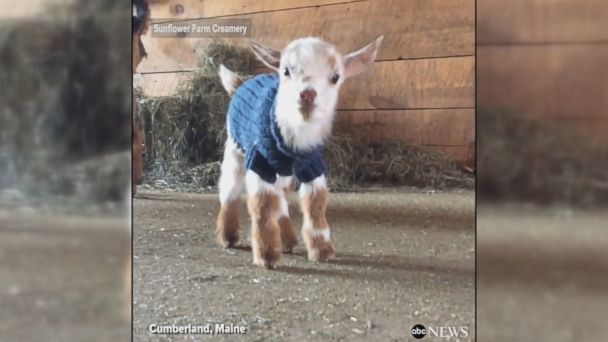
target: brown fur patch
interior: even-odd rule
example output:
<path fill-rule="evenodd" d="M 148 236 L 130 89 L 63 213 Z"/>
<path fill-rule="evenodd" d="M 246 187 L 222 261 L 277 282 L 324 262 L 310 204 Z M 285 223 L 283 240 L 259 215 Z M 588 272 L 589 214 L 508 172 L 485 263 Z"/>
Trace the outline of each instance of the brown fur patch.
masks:
<path fill-rule="evenodd" d="M 311 249 L 309 249 L 308 258 L 312 261 L 321 261 L 323 262 L 335 257 L 335 248 L 332 243 L 333 242 L 323 240 L 323 237 L 313 237 L 311 243 Z"/>
<path fill-rule="evenodd" d="M 233 87 L 234 91 L 233 92 L 244 83 L 244 79 L 240 77 L 236 77 L 233 82 Z"/>
<path fill-rule="evenodd" d="M 283 245 L 283 249 L 285 253 L 292 253 L 293 247 L 297 245 L 297 236 L 293 226 L 293 224 L 289 217 L 283 215 L 279 220 L 279 224 L 281 231 L 281 238 Z"/>
<path fill-rule="evenodd" d="M 310 119 L 311 114 L 311 110 L 305 108 L 301 108 L 300 111 L 305 121 L 309 119 Z"/>
<path fill-rule="evenodd" d="M 327 261 L 335 256 L 335 247 L 331 241 L 325 241 L 322 236 L 312 236 L 310 232 L 311 231 L 303 230 L 303 237 L 305 244 L 307 248 L 308 256 L 309 261 Z"/>
<path fill-rule="evenodd" d="M 301 204 L 304 217 L 306 221 L 307 217 L 314 228 L 323 228 L 328 227 L 328 223 L 326 217 L 326 210 L 328 203 L 329 195 L 327 189 L 319 189 L 311 194 L 302 198 Z"/>
<path fill-rule="evenodd" d="M 330 229 L 326 217 L 326 211 L 328 203 L 329 194 L 327 189 L 320 189 L 304 197 L 301 201 L 302 213 L 303 211 L 304 227 L 308 226 L 313 228 L 313 230 L 326 228 Z M 331 241 L 325 241 L 322 236 L 313 236 L 308 230 L 304 229 L 302 231 L 304 241 L 307 248 L 309 261 L 326 261 L 335 256 L 335 249 Z"/>
<path fill-rule="evenodd" d="M 252 223 L 252 249 L 255 265 L 264 266 L 267 268 L 274 269 L 281 258 L 282 254 L 282 250 L 281 231 L 278 222 L 276 218 L 279 211 L 279 196 L 272 193 L 251 194 L 248 199 L 248 208 Z"/>
<path fill-rule="evenodd" d="M 234 247 L 237 243 L 239 239 L 239 202 L 238 199 L 231 202 L 225 203 L 220 209 L 217 220 L 217 226 L 216 231 L 218 243 L 225 248 Z"/>
<path fill-rule="evenodd" d="M 234 87 L 237 88 L 244 83 L 244 79 L 240 77 L 239 77 L 235 79 L 234 83 Z"/>

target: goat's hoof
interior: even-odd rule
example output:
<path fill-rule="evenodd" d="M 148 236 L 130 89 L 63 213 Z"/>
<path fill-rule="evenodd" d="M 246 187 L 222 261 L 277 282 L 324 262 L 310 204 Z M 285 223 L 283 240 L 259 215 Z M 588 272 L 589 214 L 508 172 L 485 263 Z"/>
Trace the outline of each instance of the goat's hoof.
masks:
<path fill-rule="evenodd" d="M 279 220 L 279 224 L 281 229 L 281 238 L 283 246 L 283 252 L 289 254 L 293 253 L 293 247 L 297 245 L 297 236 L 294 230 L 291 220 L 287 217 L 283 217 Z"/>
<path fill-rule="evenodd" d="M 236 246 L 239 240 L 239 237 L 237 233 L 237 235 L 223 234 L 218 234 L 217 239 L 217 243 L 224 248 L 232 248 Z"/>
<path fill-rule="evenodd" d="M 283 242 L 283 253 L 287 254 L 291 254 L 293 253 L 293 249 L 297 244 L 297 239 L 296 241 L 290 242 Z"/>
<path fill-rule="evenodd" d="M 313 246 L 308 251 L 308 259 L 311 261 L 317 261 L 324 262 L 334 258 L 335 256 L 335 248 L 331 241 L 316 240 Z"/>
<path fill-rule="evenodd" d="M 254 256 L 254 262 L 253 260 L 254 265 L 267 268 L 265 269 L 276 269 L 282 255 L 280 251 L 274 251 L 270 250 L 263 253 L 261 257 L 257 256 Z"/>

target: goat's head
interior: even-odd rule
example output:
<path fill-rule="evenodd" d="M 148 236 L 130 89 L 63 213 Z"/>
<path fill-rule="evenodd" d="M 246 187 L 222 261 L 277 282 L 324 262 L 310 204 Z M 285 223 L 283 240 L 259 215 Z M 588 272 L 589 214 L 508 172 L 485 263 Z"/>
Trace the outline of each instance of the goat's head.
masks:
<path fill-rule="evenodd" d="M 290 43 L 281 51 L 270 48 L 254 41 L 250 41 L 250 45 L 257 56 L 265 65 L 277 71 L 280 76 L 280 84 L 277 96 L 277 109 L 281 111 L 282 115 L 289 115 L 291 120 L 305 122 L 333 118 L 338 99 L 339 89 L 345 80 L 362 72 L 373 63 L 383 39 L 382 35 L 373 42 L 360 50 L 343 56 L 334 45 L 317 38 L 310 37 L 295 40 Z"/>

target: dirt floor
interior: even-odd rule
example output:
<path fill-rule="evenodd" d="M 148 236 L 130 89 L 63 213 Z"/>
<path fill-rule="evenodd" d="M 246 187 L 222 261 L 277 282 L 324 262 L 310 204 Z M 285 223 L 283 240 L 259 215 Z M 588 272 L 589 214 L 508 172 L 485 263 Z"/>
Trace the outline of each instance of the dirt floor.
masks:
<path fill-rule="evenodd" d="M 129 301 L 125 291 L 124 270 L 128 257 L 129 237 L 128 233 L 129 221 L 125 218 L 81 218 L 21 216 L 14 211 L 4 211 L 0 207 L 0 341 L 6 342 L 41 341 L 129 341 L 130 325 L 125 313 Z"/>
<path fill-rule="evenodd" d="M 477 309 L 478 339 L 482 341 L 608 341 L 608 330 L 605 325 L 608 311 L 608 237 L 606 233 L 608 214 L 604 209 L 587 211 L 564 208 L 540 208 L 517 205 L 478 208 L 477 235 L 478 242 L 477 285 L 478 305 Z"/>
<path fill-rule="evenodd" d="M 332 193 L 328 215 L 337 252 L 337 258 L 329 263 L 314 263 L 306 260 L 304 246 L 300 243 L 291 255 L 286 255 L 277 270 L 272 271 L 253 266 L 249 242 L 249 228 L 244 203 L 241 222 L 246 240 L 242 248 L 225 250 L 215 244 L 215 217 L 219 207 L 216 195 L 174 194 L 142 191 L 134 201 L 134 341 L 201 340 L 201 335 L 153 335 L 147 330 L 150 324 L 186 324 L 200 325 L 220 323 L 247 325 L 247 334 L 236 339 L 251 341 L 303 341 L 318 340 L 403 341 L 412 340 L 410 328 L 419 323 L 427 326 L 466 326 L 469 330 L 469 341 L 474 336 L 475 230 L 474 193 L 469 191 L 439 193 L 405 189 L 392 191 L 372 191 L 364 193 Z M 297 227 L 302 221 L 295 201 L 290 209 Z M 235 335 L 215 336 L 214 340 L 235 340 Z"/>

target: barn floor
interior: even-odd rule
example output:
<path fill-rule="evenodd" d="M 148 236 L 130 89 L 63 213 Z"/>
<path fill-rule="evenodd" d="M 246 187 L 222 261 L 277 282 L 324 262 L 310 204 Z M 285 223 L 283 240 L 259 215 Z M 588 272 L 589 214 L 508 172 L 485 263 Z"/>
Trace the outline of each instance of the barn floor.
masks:
<path fill-rule="evenodd" d="M 333 193 L 330 201 L 329 218 L 337 251 L 337 258 L 329 263 L 318 264 L 306 260 L 304 245 L 298 245 L 292 255 L 286 255 L 277 270 L 272 271 L 253 266 L 248 238 L 249 230 L 244 203 L 241 221 L 246 239 L 244 248 L 225 250 L 215 244 L 215 218 L 218 208 L 216 195 L 180 194 L 141 192 L 134 202 L 134 341 L 201 340 L 197 335 L 152 335 L 147 331 L 150 324 L 191 324 L 204 325 L 208 323 L 245 324 L 249 330 L 242 340 L 260 341 L 267 340 L 411 340 L 410 329 L 415 324 L 431 325 L 468 326 L 472 337 L 474 329 L 475 221 L 473 191 L 429 193 L 408 189 L 357 193 Z M 297 202 L 293 202 L 291 210 L 296 226 L 301 222 Z M 216 339 L 234 339 L 235 336 L 223 335 Z"/>
<path fill-rule="evenodd" d="M 128 341 L 130 334 L 130 325 L 125 316 L 128 298 L 125 291 L 124 268 L 129 246 L 128 221 L 124 218 L 87 218 L 50 216 L 46 217 L 21 217 L 14 211 L 4 211 L 0 207 L 0 340 L 4 342 L 39 341 L 43 342 L 60 341 Z"/>
<path fill-rule="evenodd" d="M 605 326 L 608 312 L 608 236 L 606 229 L 608 214 L 604 208 L 592 210 L 573 210 L 566 208 L 540 208 L 518 205 L 492 206 L 478 207 L 477 232 L 477 255 L 478 341 L 608 341 L 608 331 Z"/>

